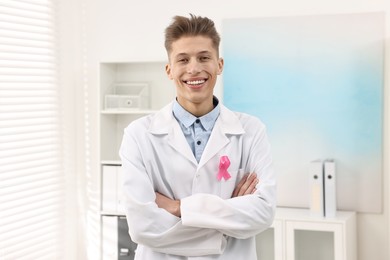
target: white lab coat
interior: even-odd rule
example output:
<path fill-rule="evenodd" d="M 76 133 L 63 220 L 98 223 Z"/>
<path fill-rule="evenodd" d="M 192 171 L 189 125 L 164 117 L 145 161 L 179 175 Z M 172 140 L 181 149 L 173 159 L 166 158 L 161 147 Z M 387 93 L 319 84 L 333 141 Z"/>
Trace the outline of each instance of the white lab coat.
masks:
<path fill-rule="evenodd" d="M 136 255 L 137 260 L 189 259 L 256 260 L 256 250 L 255 235 L 267 229 L 272 224 L 276 202 L 276 190 L 270 148 L 264 126 L 257 118 L 244 114 L 230 111 L 221 104 L 220 113 L 199 163 L 196 160 L 177 121 L 172 115 L 172 103 L 160 111 L 132 122 L 125 130 L 120 152 L 122 164 L 124 203 L 131 238 L 138 244 Z M 254 194 L 231 198 L 233 190 L 244 174 L 255 171 L 260 181 Z M 173 199 L 181 199 L 181 219 L 158 207 L 155 201 L 155 190 Z M 228 169 L 231 179 L 217 181 L 220 157 L 227 155 L 231 163 Z"/>

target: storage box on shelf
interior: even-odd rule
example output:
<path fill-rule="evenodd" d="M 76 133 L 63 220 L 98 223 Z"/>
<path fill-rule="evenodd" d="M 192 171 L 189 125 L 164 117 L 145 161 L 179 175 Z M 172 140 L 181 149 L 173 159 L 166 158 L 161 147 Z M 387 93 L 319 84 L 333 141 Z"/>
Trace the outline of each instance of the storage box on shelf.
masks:
<path fill-rule="evenodd" d="M 148 83 L 142 82 L 113 82 L 109 93 L 105 94 L 105 102 L 104 107 L 105 111 L 113 111 L 111 112 L 120 111 L 129 111 L 134 110 L 149 109 L 149 87 Z"/>

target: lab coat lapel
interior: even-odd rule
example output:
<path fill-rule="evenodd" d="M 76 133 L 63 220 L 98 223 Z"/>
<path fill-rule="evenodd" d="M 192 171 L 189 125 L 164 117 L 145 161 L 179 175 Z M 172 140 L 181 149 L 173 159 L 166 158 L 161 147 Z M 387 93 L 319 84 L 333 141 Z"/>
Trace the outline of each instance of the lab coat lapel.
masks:
<path fill-rule="evenodd" d="M 177 152 L 185 157 L 196 165 L 197 163 L 196 159 L 193 154 L 189 145 L 184 135 L 180 126 L 176 120 L 174 120 L 172 128 L 172 131 L 168 133 L 168 141 L 169 145 L 173 147 Z"/>
<path fill-rule="evenodd" d="M 214 127 L 207 144 L 203 153 L 198 167 L 200 168 L 219 152 L 227 145 L 230 143 L 230 139 L 226 136 L 229 134 L 232 135 L 239 135 L 245 133 L 245 132 L 236 114 L 225 107 L 221 104 L 220 114 L 218 118 L 215 123 Z"/>
<path fill-rule="evenodd" d="M 203 152 L 201 159 L 199 163 L 199 168 L 201 167 L 214 156 L 225 146 L 230 142 L 230 141 L 222 130 L 220 124 L 221 124 L 220 120 L 217 120 L 214 127 L 204 151 Z"/>
<path fill-rule="evenodd" d="M 170 146 L 178 152 L 178 154 L 183 156 L 191 162 L 197 166 L 197 162 L 195 158 L 181 129 L 179 124 L 172 114 L 172 103 L 171 103 L 165 107 L 161 110 L 153 117 L 149 131 L 154 135 L 167 135 L 167 141 Z"/>

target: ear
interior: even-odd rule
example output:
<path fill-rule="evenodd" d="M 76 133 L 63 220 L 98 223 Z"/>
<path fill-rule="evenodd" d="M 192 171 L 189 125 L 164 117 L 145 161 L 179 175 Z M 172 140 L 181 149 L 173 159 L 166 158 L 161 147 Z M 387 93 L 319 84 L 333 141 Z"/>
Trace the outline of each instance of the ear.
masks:
<path fill-rule="evenodd" d="M 171 73 L 171 67 L 169 63 L 167 65 L 166 63 L 165 69 L 168 77 L 171 81 L 173 79 Z"/>
<path fill-rule="evenodd" d="M 223 58 L 219 58 L 218 63 L 218 75 L 220 75 L 222 73 L 224 65 L 224 61 Z"/>

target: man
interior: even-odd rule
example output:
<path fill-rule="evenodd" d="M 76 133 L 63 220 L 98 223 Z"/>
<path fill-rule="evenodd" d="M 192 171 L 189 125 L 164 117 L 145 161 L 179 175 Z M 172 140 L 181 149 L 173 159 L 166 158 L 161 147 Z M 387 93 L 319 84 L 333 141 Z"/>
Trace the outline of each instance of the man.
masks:
<path fill-rule="evenodd" d="M 270 148 L 264 126 L 257 118 L 241 113 L 233 112 L 223 106 L 212 93 L 218 76 L 223 71 L 223 59 L 219 57 L 219 46 L 220 38 L 211 19 L 191 15 L 190 18 L 176 16 L 165 32 L 166 39 L 165 44 L 170 62 L 166 66 L 167 75 L 176 85 L 176 100 L 155 114 L 147 116 L 132 122 L 125 130 L 120 152 L 122 161 L 124 184 L 124 204 L 131 237 L 138 245 L 135 259 L 151 260 L 170 259 L 196 259 L 257 260 L 256 251 L 255 236 L 269 227 L 273 220 L 275 208 L 275 178 L 273 173 Z"/>

